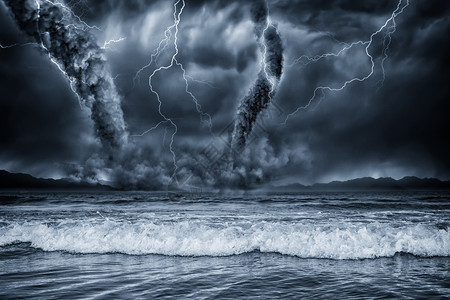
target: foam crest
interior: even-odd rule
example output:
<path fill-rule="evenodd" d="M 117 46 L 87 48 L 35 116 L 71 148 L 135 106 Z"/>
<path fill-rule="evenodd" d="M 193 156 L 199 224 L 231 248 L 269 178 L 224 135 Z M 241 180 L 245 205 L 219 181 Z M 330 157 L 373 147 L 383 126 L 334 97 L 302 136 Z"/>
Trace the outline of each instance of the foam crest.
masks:
<path fill-rule="evenodd" d="M 0 228 L 0 246 L 18 242 L 26 242 L 37 248 L 47 251 L 66 251 L 74 253 L 109 253 L 113 252 L 136 255 L 151 254 L 186 256 L 222 256 L 235 255 L 254 251 L 273 252 L 307 258 L 358 259 L 364 258 L 389 257 L 401 252 L 427 257 L 432 256 L 450 256 L 450 228 L 440 229 L 430 225 L 412 225 L 397 227 L 382 223 L 366 224 L 347 224 L 336 226 L 327 225 L 274 223 L 261 221 L 252 223 L 208 224 L 193 221 L 167 222 L 156 223 L 150 222 L 134 223 L 110 220 L 98 221 L 90 220 L 74 221 L 11 223 Z"/>

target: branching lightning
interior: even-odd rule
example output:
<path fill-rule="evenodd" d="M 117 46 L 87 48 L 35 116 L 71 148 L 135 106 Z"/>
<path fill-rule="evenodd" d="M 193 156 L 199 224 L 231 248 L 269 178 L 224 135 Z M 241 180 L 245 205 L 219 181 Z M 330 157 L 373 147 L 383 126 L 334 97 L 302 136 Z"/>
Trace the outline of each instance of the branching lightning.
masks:
<path fill-rule="evenodd" d="M 37 30 L 40 39 L 40 43 L 31 42 L 20 44 L 22 43 L 17 43 L 10 45 L 4 46 L 0 44 L 0 48 L 5 49 L 16 47 L 21 47 L 29 45 L 37 45 L 41 47 L 47 54 L 50 60 L 60 71 L 67 79 L 69 81 L 71 90 L 77 97 L 81 109 L 83 109 L 83 101 L 81 96 L 76 92 L 75 87 L 75 80 L 70 78 L 63 68 L 51 54 L 49 50 L 45 45 L 42 39 L 42 33 L 39 27 L 40 11 L 40 4 L 39 0 L 34 0 L 37 8 L 37 18 L 38 22 L 36 22 Z M 53 2 L 49 0 L 43 0 L 50 4 L 55 6 L 59 6 L 69 13 L 79 21 L 82 25 L 82 27 L 75 24 L 70 24 L 65 27 L 67 28 L 71 27 L 82 30 L 90 29 L 94 29 L 101 30 L 95 26 L 89 26 L 88 24 L 81 20 L 81 18 L 71 11 L 72 10 L 63 4 L 57 1 Z"/>
<path fill-rule="evenodd" d="M 72 91 L 77 97 L 81 109 L 85 108 L 84 107 L 84 100 L 76 90 L 76 79 L 68 75 L 64 68 L 51 53 L 51 52 L 46 46 L 42 37 L 45 33 L 42 32 L 39 26 L 39 21 L 41 13 L 41 1 L 49 4 L 53 6 L 58 6 L 66 13 L 75 19 L 79 24 L 70 23 L 64 26 L 68 30 L 72 29 L 84 31 L 94 29 L 101 31 L 101 29 L 96 26 L 90 26 L 72 11 L 69 7 L 62 3 L 58 1 L 53 2 L 49 0 L 35 0 L 36 10 L 37 16 L 36 29 L 39 36 L 39 43 L 33 42 L 24 43 L 22 44 L 18 43 L 6 46 L 0 45 L 1 48 L 4 49 L 16 47 L 20 47 L 30 45 L 37 45 L 44 50 L 47 54 L 50 60 L 58 69 L 65 77 L 69 82 L 70 87 Z M 122 36 L 120 39 L 114 40 L 105 41 L 105 42 L 101 49 L 106 49 L 109 45 L 125 40 Z"/>
<path fill-rule="evenodd" d="M 82 26 L 82 27 L 73 23 L 71 24 L 66 25 L 66 28 L 73 27 L 81 30 L 94 29 L 100 31 L 102 30 L 98 27 L 89 25 L 85 22 L 68 7 L 62 3 L 58 1 L 53 2 L 49 0 L 42 0 L 42 1 L 49 3 L 54 6 L 59 6 L 67 12 L 79 22 Z M 39 0 L 36 0 L 37 4 Z M 38 9 L 40 8 L 38 5 Z"/>
<path fill-rule="evenodd" d="M 60 71 L 67 79 L 69 81 L 72 92 L 76 95 L 81 109 L 83 109 L 83 99 L 77 92 L 75 88 L 75 83 L 76 85 L 75 79 L 71 78 L 63 68 L 52 55 L 49 49 L 46 47 L 42 38 L 42 33 L 39 27 L 40 11 L 40 4 L 39 0 L 35 0 L 35 1 L 37 8 L 37 20 L 36 25 L 40 40 L 40 45 L 47 53 L 50 60 Z M 47 2 L 53 5 L 59 5 L 70 12 L 72 15 L 77 17 L 77 19 L 90 28 L 94 28 L 93 27 L 89 27 L 87 24 L 80 20 L 80 18 L 75 15 L 71 10 L 62 4 L 58 2 L 54 3 L 48 0 L 44 0 Z M 76 28 L 79 28 L 74 25 L 72 25 Z"/>
<path fill-rule="evenodd" d="M 308 65 L 311 63 L 313 63 L 325 58 L 332 57 L 337 57 L 339 56 L 346 51 L 358 45 L 364 45 L 369 46 L 370 41 L 357 41 L 350 44 L 345 44 L 345 47 L 344 47 L 337 52 L 325 53 L 326 54 L 317 55 L 312 57 L 305 55 L 303 55 L 296 59 L 294 61 L 290 66 L 300 63 L 304 66 Z"/>
<path fill-rule="evenodd" d="M 177 0 L 174 5 L 174 14 L 173 12 L 174 23 L 164 31 L 164 38 L 159 42 L 158 46 L 151 55 L 150 62 L 138 70 L 133 80 L 134 86 L 139 81 L 140 75 L 144 70 L 155 64 L 157 67 L 149 78 L 151 78 L 160 71 L 170 69 L 175 65 L 179 67 L 182 72 L 182 74 L 185 84 L 185 92 L 190 96 L 194 103 L 197 111 L 200 115 L 201 121 L 207 123 L 211 132 L 212 129 L 212 120 L 210 115 L 202 111 L 201 105 L 195 95 L 190 91 L 189 80 L 205 84 L 211 87 L 215 87 L 208 82 L 194 79 L 192 76 L 188 75 L 182 63 L 177 58 L 179 52 L 178 45 L 178 25 L 181 20 L 181 16 L 185 7 L 185 0 Z M 175 52 L 172 56 L 169 64 L 165 66 L 158 66 L 157 61 L 160 56 L 169 46 L 169 45 L 173 35 L 173 42 L 172 44 Z M 179 6 L 180 2 L 182 3 L 178 13 L 178 6 Z"/>
<path fill-rule="evenodd" d="M 150 63 L 145 66 L 138 71 L 135 77 L 136 79 L 139 75 L 145 68 L 150 67 L 153 62 L 155 57 L 157 58 L 160 54 L 160 51 L 165 49 L 169 41 L 172 34 L 172 29 L 176 29 L 175 30 L 174 42 L 175 52 L 172 57 L 169 65 L 159 67 L 153 71 L 149 78 L 148 82 L 151 92 L 155 95 L 158 102 L 158 111 L 160 115 L 164 120 L 163 122 L 168 122 L 175 129 L 171 136 L 169 149 L 170 153 L 171 151 L 174 168 L 172 175 L 172 179 L 175 178 L 176 173 L 178 169 L 176 154 L 173 147 L 174 141 L 175 136 L 178 131 L 178 127 L 173 121 L 173 120 L 164 115 L 161 109 L 162 105 L 162 101 L 158 92 L 154 90 L 152 83 L 153 77 L 159 72 L 163 70 L 167 70 L 173 66 L 176 60 L 176 56 L 178 53 L 177 37 L 178 31 L 178 27 L 185 4 L 183 0 L 182 6 L 177 15 L 177 6 L 181 0 L 178 0 L 174 5 L 174 11 L 173 15 L 174 19 L 174 24 L 168 27 L 164 33 L 165 37 L 159 44 L 158 47 L 152 55 Z M 161 122 L 156 125 L 145 132 L 145 134 L 157 128 L 161 124 Z M 160 47 L 165 44 L 162 48 Z"/>
<path fill-rule="evenodd" d="M 19 28 L 31 38 L 43 51 L 69 82 L 72 92 L 77 96 L 80 106 L 89 110 L 94 127 L 96 136 L 106 154 L 101 159 L 105 166 L 112 167 L 122 158 L 122 152 L 127 146 L 129 137 L 120 103 L 121 98 L 117 91 L 110 73 L 103 50 L 97 43 L 95 37 L 89 30 L 97 27 L 89 26 L 78 17 L 63 3 L 46 0 L 22 1 L 4 0 L 6 5 L 10 9 Z"/>
<path fill-rule="evenodd" d="M 212 119 L 210 115 L 202 111 L 202 108 L 196 96 L 190 91 L 189 80 L 193 80 L 191 76 L 187 75 L 186 70 L 177 57 L 179 53 L 178 42 L 178 34 L 179 30 L 178 26 L 181 20 L 181 16 L 185 7 L 185 0 L 178 0 L 174 3 L 173 24 L 168 27 L 164 32 L 164 38 L 159 43 L 156 49 L 151 55 L 150 62 L 137 71 L 133 81 L 135 85 L 143 71 L 155 64 L 156 67 L 149 77 L 148 83 L 151 91 L 156 97 L 158 104 L 158 113 L 163 119 L 163 120 L 151 128 L 136 136 L 142 136 L 154 130 L 164 123 L 168 123 L 172 126 L 174 130 L 171 136 L 169 149 L 172 155 L 174 170 L 172 174 L 172 180 L 177 181 L 176 177 L 176 173 L 178 169 L 176 154 L 174 148 L 174 140 L 178 130 L 176 123 L 161 111 L 163 102 L 159 94 L 155 89 L 153 85 L 153 79 L 159 72 L 170 69 L 175 66 L 179 67 L 182 72 L 182 76 L 185 83 L 185 91 L 191 98 L 195 105 L 196 110 L 200 115 L 201 122 L 207 122 L 210 132 L 212 131 Z M 175 51 L 167 65 L 161 66 L 156 65 L 159 57 L 169 46 L 172 39 L 173 40 L 172 44 Z"/>
<path fill-rule="evenodd" d="M 395 10 L 393 11 L 391 15 L 379 29 L 372 33 L 367 41 L 357 41 L 350 44 L 345 44 L 345 46 L 337 52 L 327 53 L 311 57 L 303 55 L 295 60 L 293 64 L 300 63 L 306 65 L 328 57 L 337 57 L 355 46 L 360 45 L 364 46 L 366 56 L 370 59 L 371 65 L 370 72 L 364 76 L 351 78 L 338 87 L 324 86 L 319 86 L 315 88 L 312 96 L 308 101 L 306 105 L 298 107 L 296 110 L 288 115 L 282 125 L 286 125 L 287 121 L 301 110 L 307 110 L 314 101 L 319 93 L 320 91 L 322 94 L 322 98 L 325 91 L 334 92 L 341 91 L 354 82 L 362 82 L 367 80 L 374 74 L 375 64 L 373 56 L 369 53 L 369 49 L 372 44 L 375 37 L 379 34 L 385 31 L 383 39 L 383 46 L 381 64 L 382 79 L 380 80 L 380 84 L 382 87 L 386 76 L 384 66 L 385 61 L 388 57 L 388 53 L 391 42 L 392 35 L 396 30 L 396 17 L 403 13 L 404 9 L 409 6 L 409 0 L 399 0 Z"/>

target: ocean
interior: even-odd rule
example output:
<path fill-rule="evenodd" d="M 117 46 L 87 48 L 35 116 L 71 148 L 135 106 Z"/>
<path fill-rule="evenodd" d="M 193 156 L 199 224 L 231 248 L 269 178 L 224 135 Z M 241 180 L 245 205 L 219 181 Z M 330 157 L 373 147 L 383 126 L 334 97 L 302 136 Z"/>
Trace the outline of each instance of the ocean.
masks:
<path fill-rule="evenodd" d="M 362 299 L 387 298 L 410 299 L 422 298 L 443 299 L 450 297 L 450 192 L 410 191 L 388 192 L 333 192 L 222 194 L 207 193 L 187 194 L 144 192 L 0 192 L 0 299 L 271 299 Z"/>

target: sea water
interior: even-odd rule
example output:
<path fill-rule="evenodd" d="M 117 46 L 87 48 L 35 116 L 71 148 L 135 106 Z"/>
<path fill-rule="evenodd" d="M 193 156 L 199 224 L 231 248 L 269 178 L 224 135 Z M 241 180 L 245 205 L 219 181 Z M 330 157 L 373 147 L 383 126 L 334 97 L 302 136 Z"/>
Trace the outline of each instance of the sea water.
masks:
<path fill-rule="evenodd" d="M 224 299 L 373 298 L 398 298 L 411 299 L 425 297 L 444 298 L 450 296 L 450 192 L 413 192 L 326 192 L 250 194 L 186 194 L 139 192 L 101 192 L 95 193 L 44 192 L 0 193 L 0 299 L 30 298 L 53 299 L 151 299 L 156 298 L 179 299 Z"/>

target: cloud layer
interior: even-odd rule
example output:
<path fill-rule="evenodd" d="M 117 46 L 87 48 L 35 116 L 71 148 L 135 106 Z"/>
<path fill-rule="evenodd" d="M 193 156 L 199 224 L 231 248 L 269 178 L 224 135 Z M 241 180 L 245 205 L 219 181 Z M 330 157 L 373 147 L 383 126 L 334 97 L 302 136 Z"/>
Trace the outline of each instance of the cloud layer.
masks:
<path fill-rule="evenodd" d="M 254 125 L 255 131 L 242 155 L 243 169 L 217 176 L 214 170 L 217 160 L 227 148 L 226 142 L 240 102 L 247 94 L 257 79 L 260 68 L 261 51 L 256 38 L 251 5 L 240 1 L 188 1 L 179 26 L 179 60 L 193 79 L 189 83 L 203 110 L 212 116 L 213 135 L 201 121 L 195 105 L 185 91 L 182 75 L 176 68 L 164 71 L 154 78 L 154 85 L 163 100 L 161 110 L 176 123 L 179 129 L 174 144 L 178 165 L 178 181 L 187 185 L 250 186 L 271 181 L 276 184 L 292 182 L 308 183 L 365 176 L 433 176 L 450 179 L 449 141 L 446 130 L 449 126 L 449 88 L 444 76 L 449 68 L 447 35 L 449 28 L 449 1 L 413 1 L 396 20 L 396 28 L 384 62 L 386 78 L 382 86 L 381 62 L 383 58 L 383 34 L 376 38 L 369 50 L 374 58 L 375 67 L 373 76 L 365 82 L 350 84 L 344 91 L 320 93 L 308 109 L 300 111 L 283 126 L 286 116 L 307 103 L 318 86 L 338 87 L 351 78 L 370 72 L 370 62 L 362 46 L 356 46 L 337 57 L 328 57 L 309 64 L 304 58 L 295 64 L 297 58 L 337 52 L 347 45 L 360 40 L 367 40 L 391 15 L 398 3 L 390 1 L 268 1 L 270 19 L 277 28 L 284 50 L 284 64 L 283 73 L 271 106 Z M 100 144 L 97 139 L 98 126 L 79 105 L 70 85 L 39 47 L 24 46 L 0 49 L 0 143 L 0 167 L 13 171 L 29 172 L 38 176 L 68 176 L 80 169 L 96 167 Z M 88 23 L 102 29 L 91 31 L 98 46 L 103 45 L 104 41 L 126 37 L 124 41 L 110 45 L 105 54 L 123 111 L 123 118 L 131 135 L 140 134 L 162 121 L 157 111 L 159 105 L 147 86 L 151 68 L 142 73 L 137 84 L 133 87 L 133 78 L 137 70 L 148 63 L 165 30 L 173 21 L 173 4 L 169 1 L 95 1 L 86 0 L 73 5 L 72 9 Z M 121 181 L 132 181 L 133 187 L 155 187 L 172 182 L 171 173 L 174 168 L 168 148 L 173 128 L 164 123 L 156 129 L 142 136 L 129 137 L 134 148 L 126 150 L 120 172 L 109 170 L 105 176 Z M 32 40 L 20 31 L 5 4 L 0 4 L 0 45 L 24 44 Z M 168 61 L 174 50 L 169 46 L 158 62 L 161 66 Z M 202 155 L 211 147 L 212 142 L 218 150 L 213 158 Z"/>

